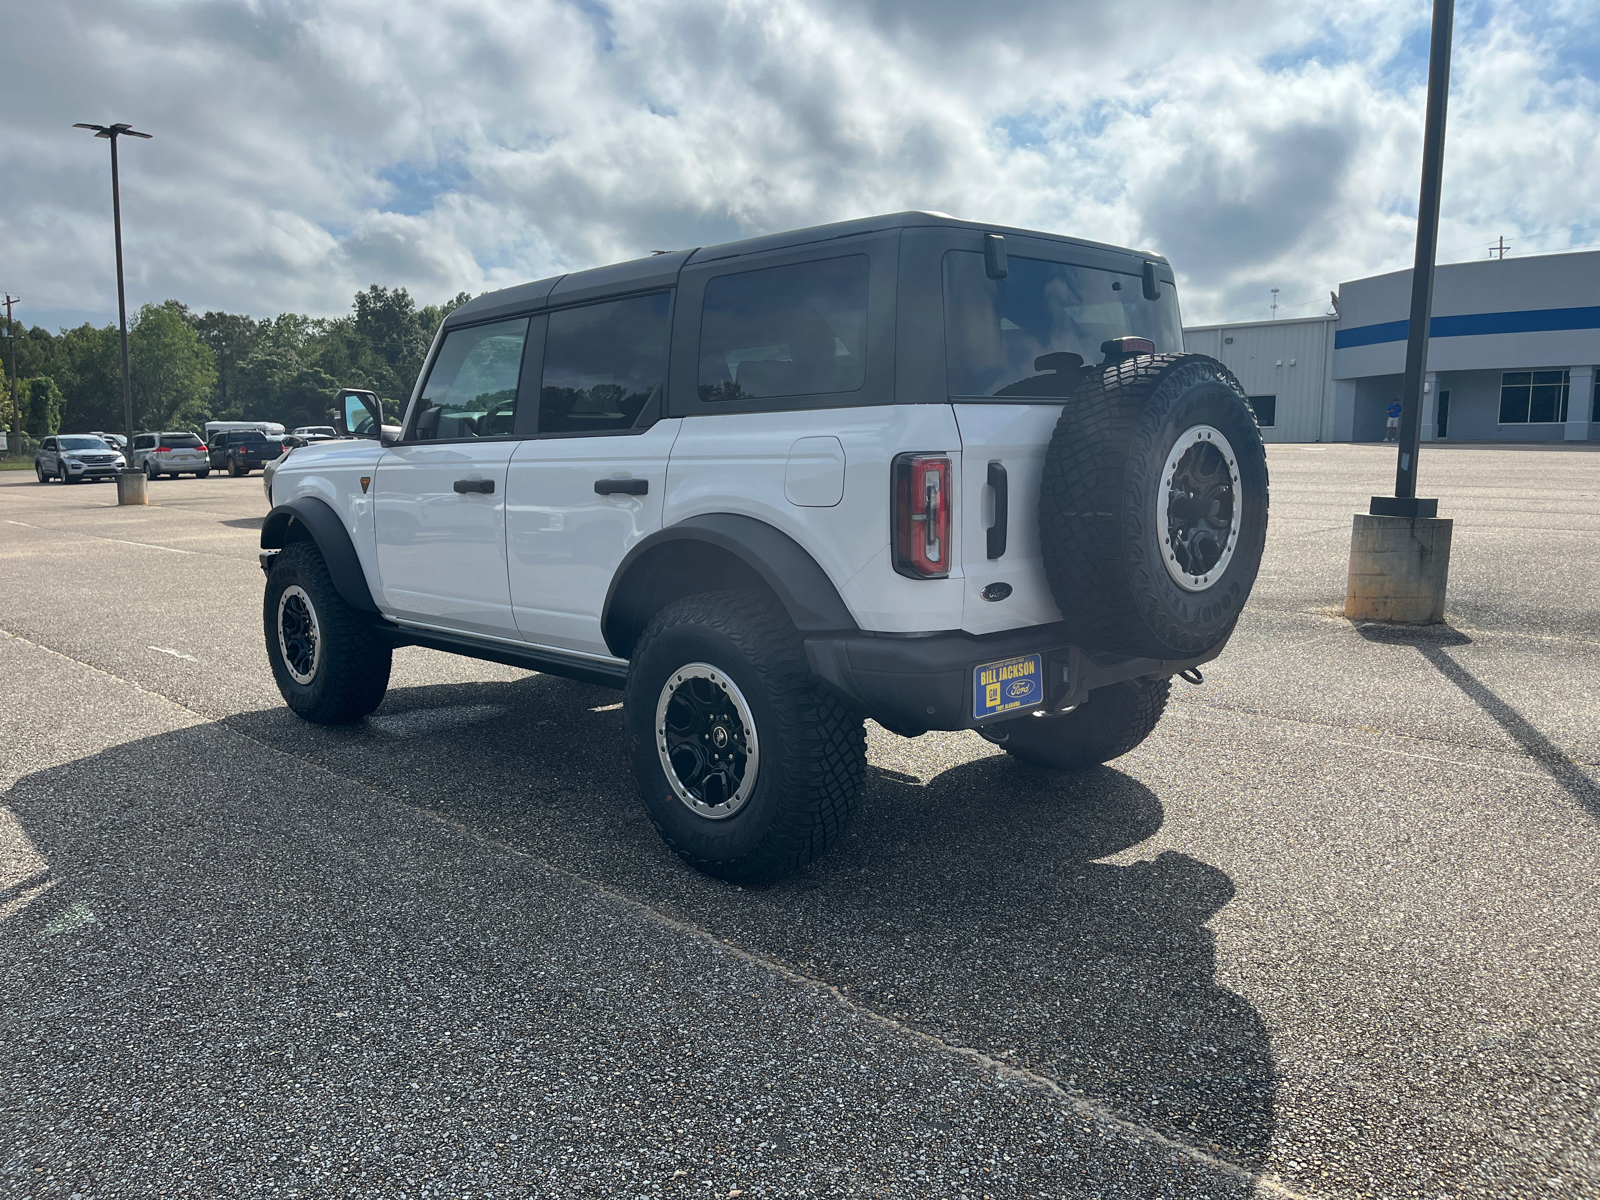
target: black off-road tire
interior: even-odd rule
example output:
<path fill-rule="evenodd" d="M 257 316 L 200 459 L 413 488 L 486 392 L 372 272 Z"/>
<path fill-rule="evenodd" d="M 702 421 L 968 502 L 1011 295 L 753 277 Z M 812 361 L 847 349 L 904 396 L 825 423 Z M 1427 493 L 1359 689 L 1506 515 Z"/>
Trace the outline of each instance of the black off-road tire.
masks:
<path fill-rule="evenodd" d="M 777 599 L 756 590 L 698 594 L 669 604 L 646 626 L 632 658 L 625 694 L 624 720 L 630 764 L 645 808 L 661 836 L 688 864 L 711 875 L 742 883 L 762 883 L 783 877 L 821 856 L 842 834 L 855 809 L 865 772 L 864 720 L 811 676 L 800 636 Z M 730 816 L 714 820 L 695 811 L 675 794 L 656 744 L 656 712 L 665 685 L 680 668 L 692 663 L 707 663 L 728 677 L 743 695 L 753 719 L 759 750 L 756 782 L 747 802 Z"/>
<path fill-rule="evenodd" d="M 276 684 L 290 709 L 306 720 L 320 724 L 349 724 L 375 711 L 384 697 L 391 671 L 392 647 L 374 628 L 370 618 L 347 603 L 337 592 L 322 556 L 312 542 L 294 542 L 275 556 L 265 589 L 263 615 L 267 652 Z M 306 683 L 297 680 L 291 672 L 279 640 L 279 600 L 290 587 L 297 587 L 308 596 L 315 615 L 321 654 Z"/>
<path fill-rule="evenodd" d="M 1079 707 L 1067 714 L 1054 717 L 1025 716 L 988 725 L 980 733 L 1019 760 L 1041 768 L 1060 771 L 1082 771 L 1130 752 L 1154 730 L 1164 711 L 1170 693 L 1171 679 L 1134 679 L 1093 690 Z"/>
<path fill-rule="evenodd" d="M 1268 479 L 1265 453 L 1256 419 L 1238 382 L 1224 365 L 1199 354 L 1140 355 L 1107 366 L 1080 385 L 1063 409 L 1048 449 L 1040 496 L 1041 547 L 1048 580 L 1059 609 L 1086 649 L 1162 659 L 1182 659 L 1210 651 L 1226 641 L 1255 582 L 1265 541 L 1268 513 Z M 1231 446 L 1240 477 L 1236 504 L 1241 522 L 1225 568 L 1198 591 L 1177 584 L 1163 557 L 1163 473 L 1169 454 L 1187 431 L 1200 425 L 1220 431 Z"/>

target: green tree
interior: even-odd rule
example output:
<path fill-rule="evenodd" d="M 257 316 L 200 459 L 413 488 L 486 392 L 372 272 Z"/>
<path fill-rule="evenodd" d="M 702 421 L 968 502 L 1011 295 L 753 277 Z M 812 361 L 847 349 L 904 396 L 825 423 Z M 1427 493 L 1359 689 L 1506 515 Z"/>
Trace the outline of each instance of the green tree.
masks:
<path fill-rule="evenodd" d="M 119 334 L 114 326 L 96 327 L 87 323 L 74 329 L 64 330 L 55 338 L 54 359 L 56 365 L 51 373 L 60 386 L 64 396 L 63 428 L 69 432 L 97 429 L 121 431 L 124 425 L 121 383 Z"/>
<path fill-rule="evenodd" d="M 136 427 L 157 429 L 197 426 L 207 418 L 217 375 L 213 350 L 203 342 L 187 318 L 187 310 L 179 302 L 170 300 L 160 304 L 144 304 L 129 337 L 130 368 Z"/>
<path fill-rule="evenodd" d="M 23 430 L 36 440 L 60 433 L 65 402 L 62 391 L 51 377 L 41 375 L 19 381 L 19 395 Z"/>
<path fill-rule="evenodd" d="M 258 321 L 247 315 L 208 311 L 202 316 L 190 320 L 200 338 L 213 352 L 217 379 L 210 405 L 212 415 L 220 419 L 231 413 L 239 402 L 237 393 L 240 368 L 261 341 L 263 332 L 271 327 L 271 319 Z"/>

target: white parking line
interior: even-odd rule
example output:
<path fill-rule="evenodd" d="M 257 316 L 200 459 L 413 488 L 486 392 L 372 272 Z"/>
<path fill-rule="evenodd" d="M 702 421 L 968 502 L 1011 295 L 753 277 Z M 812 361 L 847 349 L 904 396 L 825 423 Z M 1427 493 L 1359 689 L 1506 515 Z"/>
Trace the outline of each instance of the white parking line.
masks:
<path fill-rule="evenodd" d="M 103 538 L 106 540 L 138 547 L 154 549 L 181 554 L 195 554 L 196 552 L 157 545 L 112 538 Z"/>
<path fill-rule="evenodd" d="M 195 662 L 199 662 L 199 659 L 171 648 L 161 647 L 152 645 L 146 648 L 153 651 L 173 656 L 186 661 Z"/>
<path fill-rule="evenodd" d="M 16 525 L 28 528 L 39 528 L 39 527 L 26 523 L 18 521 L 7 519 L 5 523 Z"/>

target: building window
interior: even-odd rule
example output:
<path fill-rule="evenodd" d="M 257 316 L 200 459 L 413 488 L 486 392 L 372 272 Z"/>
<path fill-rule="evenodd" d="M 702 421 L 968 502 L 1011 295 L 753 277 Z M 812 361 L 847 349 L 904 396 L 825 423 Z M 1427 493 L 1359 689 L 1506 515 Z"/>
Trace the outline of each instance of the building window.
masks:
<path fill-rule="evenodd" d="M 1591 421 L 1600 422 L 1600 380 L 1597 380 L 1594 387 L 1593 406 Z"/>
<path fill-rule="evenodd" d="M 1276 403 L 1276 395 L 1257 395 L 1247 397 L 1255 415 L 1259 425 L 1262 429 L 1275 427 Z"/>
<path fill-rule="evenodd" d="M 1503 372 L 1499 421 L 1503 424 L 1547 424 L 1564 423 L 1567 418 L 1570 384 L 1569 372 L 1564 370 Z"/>

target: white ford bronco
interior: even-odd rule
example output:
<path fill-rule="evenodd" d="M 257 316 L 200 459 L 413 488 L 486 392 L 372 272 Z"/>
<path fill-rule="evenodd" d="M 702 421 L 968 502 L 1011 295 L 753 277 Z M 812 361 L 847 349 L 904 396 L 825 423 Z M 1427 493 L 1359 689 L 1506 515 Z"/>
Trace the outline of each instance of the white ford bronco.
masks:
<path fill-rule="evenodd" d="M 265 638 L 275 680 L 292 710 L 315 723 L 357 722 L 382 702 L 394 646 L 426 646 L 623 690 L 626 747 L 644 806 L 667 843 L 695 867 L 740 882 L 774 879 L 818 857 L 841 834 L 855 806 L 865 770 L 865 717 L 902 736 L 970 728 L 1019 759 L 1053 770 L 1085 769 L 1127 752 L 1153 730 L 1172 681 L 1221 653 L 1253 584 L 1265 540 L 1268 493 L 1264 449 L 1248 400 L 1224 365 L 1184 351 L 1172 270 L 1163 258 L 1044 233 L 980 225 L 930 213 L 901 213 L 650 257 L 488 293 L 451 312 L 437 333 L 399 428 L 384 426 L 372 393 L 340 393 L 341 440 L 298 448 L 278 465 L 262 535 Z"/>

